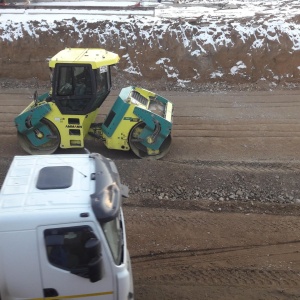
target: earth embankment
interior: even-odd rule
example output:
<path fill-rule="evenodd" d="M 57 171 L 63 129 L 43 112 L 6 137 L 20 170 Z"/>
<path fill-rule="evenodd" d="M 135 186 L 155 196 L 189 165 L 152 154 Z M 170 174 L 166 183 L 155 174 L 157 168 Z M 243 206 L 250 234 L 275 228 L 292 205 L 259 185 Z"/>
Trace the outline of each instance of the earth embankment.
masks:
<path fill-rule="evenodd" d="M 257 15 L 254 19 L 246 18 L 235 20 L 222 19 L 208 23 L 201 19 L 155 19 L 145 20 L 129 15 L 127 22 L 105 21 L 91 22 L 75 19 L 50 22 L 44 21 L 36 21 L 24 22 L 10 21 L 5 26 L 0 26 L 0 78 L 26 79 L 37 78 L 41 80 L 48 80 L 47 59 L 66 47 L 100 47 L 118 53 L 121 59 L 119 64 L 114 68 L 114 78 L 121 77 L 131 83 L 148 82 L 156 82 L 159 89 L 169 86 L 194 86 L 207 83 L 250 84 L 271 87 L 279 85 L 291 87 L 298 85 L 300 78 L 300 48 L 299 44 L 300 28 L 300 18 L 295 16 L 290 19 L 280 20 L 271 16 L 265 17 Z"/>

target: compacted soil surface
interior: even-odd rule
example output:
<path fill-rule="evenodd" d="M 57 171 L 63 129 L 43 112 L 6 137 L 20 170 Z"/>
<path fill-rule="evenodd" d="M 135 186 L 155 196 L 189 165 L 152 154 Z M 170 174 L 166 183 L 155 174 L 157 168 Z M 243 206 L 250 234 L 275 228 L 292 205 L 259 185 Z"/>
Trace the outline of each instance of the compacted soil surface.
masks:
<path fill-rule="evenodd" d="M 130 196 L 123 204 L 126 224 L 128 247 L 131 255 L 135 289 L 135 300 L 176 299 L 300 299 L 300 187 L 300 120 L 299 90 L 255 91 L 224 91 L 216 92 L 159 92 L 174 103 L 174 120 L 171 151 L 162 159 L 158 161 L 137 158 L 130 152 L 113 151 L 106 149 L 100 141 L 88 140 L 85 146 L 90 152 L 98 152 L 114 160 L 119 170 L 122 182 L 130 187 Z M 2 184 L 7 170 L 14 155 L 28 155 L 19 147 L 13 120 L 32 99 L 33 89 L 21 87 L 13 89 L 3 87 L 0 91 L 0 184 Z M 115 89 L 103 106 L 99 120 L 104 118 L 118 93 Z M 69 150 L 58 150 L 58 153 L 74 153 Z"/>

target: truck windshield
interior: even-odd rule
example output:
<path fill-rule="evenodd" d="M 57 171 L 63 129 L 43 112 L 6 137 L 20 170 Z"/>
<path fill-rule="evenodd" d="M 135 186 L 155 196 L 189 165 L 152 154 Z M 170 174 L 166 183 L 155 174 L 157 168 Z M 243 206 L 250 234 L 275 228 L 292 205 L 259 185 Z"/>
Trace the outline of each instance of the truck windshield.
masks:
<path fill-rule="evenodd" d="M 117 217 L 117 218 L 111 221 L 101 224 L 104 233 L 110 248 L 113 257 L 116 264 L 119 265 L 122 263 L 123 243 L 123 237 L 121 217 Z"/>

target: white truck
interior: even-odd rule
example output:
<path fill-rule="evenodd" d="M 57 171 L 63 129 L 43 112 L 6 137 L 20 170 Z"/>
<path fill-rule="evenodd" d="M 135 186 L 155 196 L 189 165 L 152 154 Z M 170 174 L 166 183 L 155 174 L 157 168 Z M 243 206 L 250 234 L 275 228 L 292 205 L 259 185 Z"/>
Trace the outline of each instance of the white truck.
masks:
<path fill-rule="evenodd" d="M 133 284 L 130 257 L 127 248 L 125 227 L 121 204 L 122 196 L 126 197 L 129 189 L 121 184 L 116 166 L 112 161 L 98 154 L 59 154 L 53 155 L 15 156 L 0 191 L 0 291 L 2 300 L 31 299 L 36 300 L 47 299 L 124 300 L 133 299 Z"/>

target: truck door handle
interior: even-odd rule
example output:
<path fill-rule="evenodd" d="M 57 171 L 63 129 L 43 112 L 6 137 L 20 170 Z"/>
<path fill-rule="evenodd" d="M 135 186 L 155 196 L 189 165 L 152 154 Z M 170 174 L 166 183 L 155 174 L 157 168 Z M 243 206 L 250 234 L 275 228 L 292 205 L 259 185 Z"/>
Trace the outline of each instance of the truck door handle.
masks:
<path fill-rule="evenodd" d="M 59 295 L 57 291 L 55 290 L 57 289 L 51 288 L 45 288 L 44 290 L 43 288 L 44 296 L 45 297 L 57 297 Z"/>

